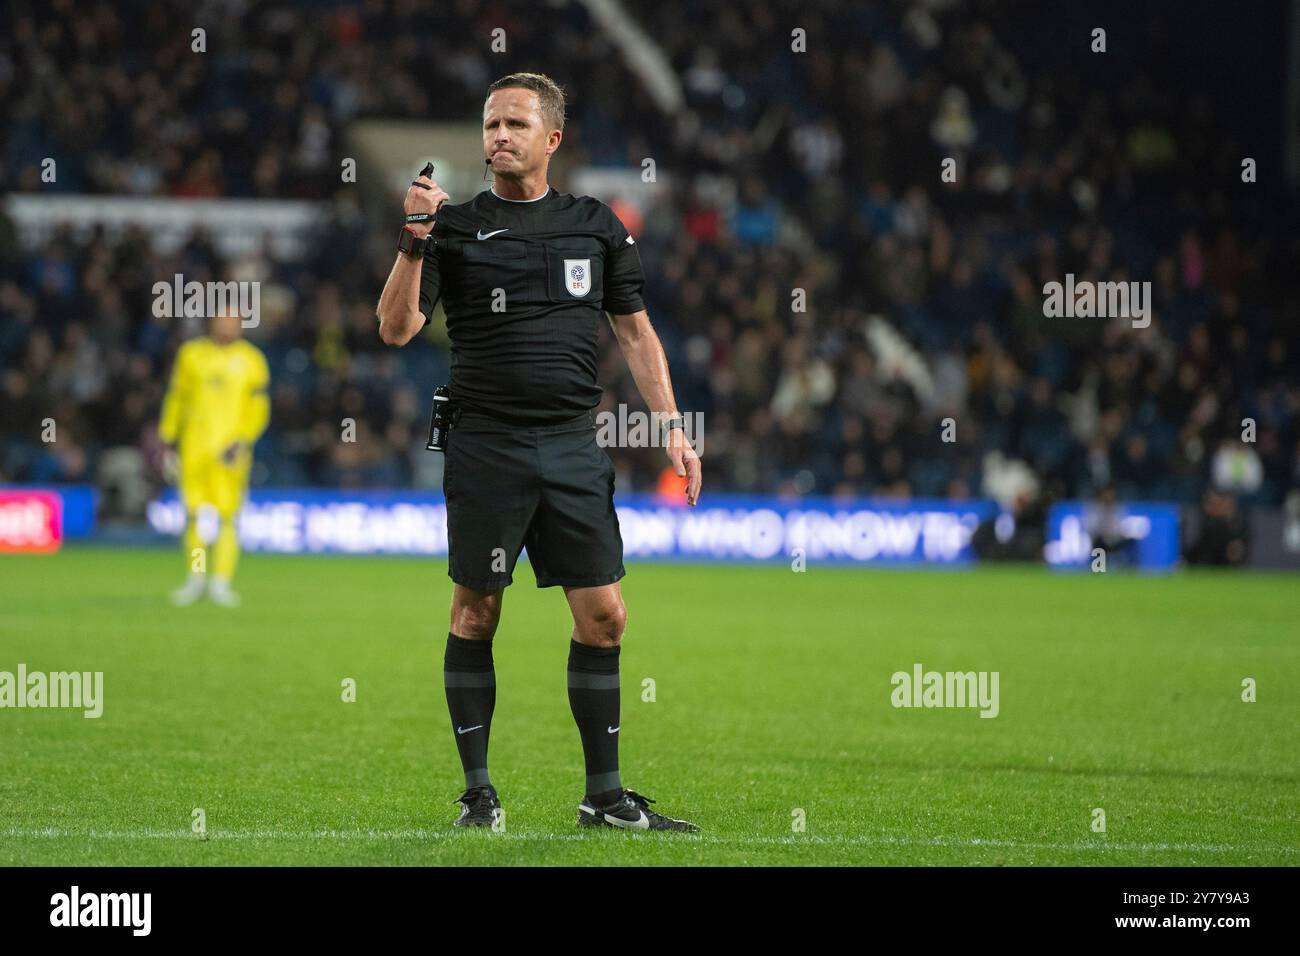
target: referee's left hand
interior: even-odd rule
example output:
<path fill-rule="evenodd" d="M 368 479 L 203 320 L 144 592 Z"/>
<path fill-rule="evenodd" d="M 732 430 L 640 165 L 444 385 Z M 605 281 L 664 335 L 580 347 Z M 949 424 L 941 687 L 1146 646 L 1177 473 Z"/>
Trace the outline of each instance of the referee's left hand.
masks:
<path fill-rule="evenodd" d="M 675 429 L 669 432 L 665 450 L 678 476 L 688 477 L 687 492 L 687 500 L 689 505 L 693 506 L 697 504 L 702 486 L 702 468 L 698 454 L 690 445 L 682 429 Z"/>

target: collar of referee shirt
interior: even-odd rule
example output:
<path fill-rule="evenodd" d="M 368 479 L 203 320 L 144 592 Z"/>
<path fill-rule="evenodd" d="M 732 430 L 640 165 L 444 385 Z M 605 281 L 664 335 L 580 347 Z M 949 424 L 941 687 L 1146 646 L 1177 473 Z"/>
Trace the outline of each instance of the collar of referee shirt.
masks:
<path fill-rule="evenodd" d="M 509 199 L 496 194 L 494 187 L 489 190 L 494 197 L 504 202 L 517 203 L 530 203 L 537 202 L 548 197 L 552 193 L 552 188 L 548 185 L 547 190 L 540 196 L 525 200 L 519 200 Z"/>

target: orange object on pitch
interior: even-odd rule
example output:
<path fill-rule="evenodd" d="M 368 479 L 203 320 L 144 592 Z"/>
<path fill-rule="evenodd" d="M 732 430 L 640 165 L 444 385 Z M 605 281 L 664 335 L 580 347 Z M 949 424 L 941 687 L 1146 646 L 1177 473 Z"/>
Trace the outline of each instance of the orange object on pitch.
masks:
<path fill-rule="evenodd" d="M 688 478 L 684 476 L 678 476 L 670 464 L 661 471 L 658 480 L 656 493 L 661 502 L 673 506 L 683 506 L 687 504 L 687 496 Z"/>

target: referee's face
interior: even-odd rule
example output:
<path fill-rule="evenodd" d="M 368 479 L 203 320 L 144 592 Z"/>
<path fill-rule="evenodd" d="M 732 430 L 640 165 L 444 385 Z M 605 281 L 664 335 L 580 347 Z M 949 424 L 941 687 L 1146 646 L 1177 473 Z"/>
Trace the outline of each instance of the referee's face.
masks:
<path fill-rule="evenodd" d="M 484 150 L 494 175 L 509 179 L 521 179 L 543 168 L 558 145 L 562 135 L 559 130 L 549 129 L 543 115 L 538 95 L 533 91 L 520 88 L 505 88 L 493 92 L 485 103 L 483 135 Z"/>

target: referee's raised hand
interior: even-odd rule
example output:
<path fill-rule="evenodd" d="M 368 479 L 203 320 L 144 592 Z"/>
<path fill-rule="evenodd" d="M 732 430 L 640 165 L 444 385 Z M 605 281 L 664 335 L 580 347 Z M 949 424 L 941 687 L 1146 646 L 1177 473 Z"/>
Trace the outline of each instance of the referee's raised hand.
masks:
<path fill-rule="evenodd" d="M 424 325 L 428 318 L 419 309 L 422 278 L 429 260 L 425 260 L 425 251 L 435 224 L 434 218 L 449 195 L 430 178 L 434 164 L 429 163 L 412 182 L 404 199 L 405 223 L 399 237 L 396 260 L 376 308 L 380 337 L 386 344 L 397 347 L 405 345 Z"/>
<path fill-rule="evenodd" d="M 419 175 L 408 189 L 404 202 L 404 212 L 408 215 L 419 213 L 431 215 L 436 215 L 439 208 L 450 196 L 434 181 L 426 175 Z M 420 238 L 427 237 L 434 225 L 432 218 L 428 221 L 409 224 L 409 228 Z"/>

